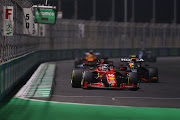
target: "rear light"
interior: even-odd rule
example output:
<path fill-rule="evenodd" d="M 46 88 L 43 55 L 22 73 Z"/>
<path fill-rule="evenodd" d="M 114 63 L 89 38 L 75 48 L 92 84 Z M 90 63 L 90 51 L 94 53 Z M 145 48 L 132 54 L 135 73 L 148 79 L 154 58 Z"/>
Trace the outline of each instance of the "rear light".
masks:
<path fill-rule="evenodd" d="M 152 77 L 152 79 L 157 79 L 157 77 Z"/>
<path fill-rule="evenodd" d="M 147 79 L 143 78 L 141 78 L 141 80 L 148 81 Z"/>

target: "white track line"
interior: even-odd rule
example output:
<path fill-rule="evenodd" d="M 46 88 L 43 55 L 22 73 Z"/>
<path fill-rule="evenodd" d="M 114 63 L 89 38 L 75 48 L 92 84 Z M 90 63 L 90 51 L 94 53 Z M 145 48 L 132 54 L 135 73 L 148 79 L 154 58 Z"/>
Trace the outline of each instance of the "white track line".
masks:
<path fill-rule="evenodd" d="M 41 91 L 48 91 L 52 89 L 46 89 L 40 88 L 34 89 L 36 88 L 30 89 L 32 88 L 28 89 L 28 90 Z"/>
<path fill-rule="evenodd" d="M 50 103 L 48 102 L 53 103 L 60 103 L 65 104 L 76 105 L 80 105 L 93 106 L 101 106 L 114 107 L 134 107 L 132 106 L 123 106 L 109 105 L 104 105 L 96 104 L 92 104 L 78 103 L 64 102 L 51 101 L 41 100 L 34 99 L 21 97 L 14 97 L 17 98 L 26 100 L 35 101 L 42 102 L 46 102 Z"/>
<path fill-rule="evenodd" d="M 78 103 L 66 102 L 62 102 L 52 101 L 40 100 L 28 98 L 20 97 L 15 97 L 17 98 L 27 100 L 34 101 L 43 102 L 58 103 L 67 104 L 76 105 L 80 105 L 95 106 L 100 106 L 115 107 L 136 107 L 134 106 L 125 106 L 111 105 L 107 105 L 93 104 Z M 167 99 L 180 100 L 180 98 L 162 98 L 148 97 L 112 97 L 112 100 L 114 100 L 118 98 L 118 99 L 123 98 L 121 99 L 127 98 L 125 99 L 129 98 L 127 99 L 134 99 L 132 98 L 139 99 L 143 99 L 141 98 L 146 99 Z M 95 98 L 100 97 L 104 97 L 108 98 L 105 96 L 75 96 L 78 97 L 97 97 Z M 72 97 L 74 96 L 70 96 L 68 97 Z M 62 95 L 61 97 L 63 97 Z M 157 106 L 156 108 L 158 108 Z"/>
<path fill-rule="evenodd" d="M 52 95 L 50 96 L 63 97 L 68 97 L 66 98 L 74 97 L 79 98 L 77 97 L 81 98 L 85 98 L 83 97 L 88 98 L 109 98 L 122 99 L 161 99 L 168 100 L 166 99 L 175 100 L 180 100 L 180 98 L 166 98 L 152 97 L 115 97 L 111 96 L 113 97 L 109 96 L 70 96 L 56 95 Z"/>

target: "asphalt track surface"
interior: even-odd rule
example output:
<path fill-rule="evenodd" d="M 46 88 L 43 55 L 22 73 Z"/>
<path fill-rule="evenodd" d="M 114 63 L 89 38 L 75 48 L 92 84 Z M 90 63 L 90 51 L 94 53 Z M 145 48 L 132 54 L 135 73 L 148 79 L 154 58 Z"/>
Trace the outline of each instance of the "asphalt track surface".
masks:
<path fill-rule="evenodd" d="M 93 89 L 87 90 L 79 88 L 72 88 L 70 83 L 72 70 L 74 69 L 74 61 L 72 60 L 61 61 L 52 63 L 56 63 L 56 70 L 55 83 L 53 87 L 53 91 L 50 97 L 46 99 L 47 98 L 34 98 L 37 99 L 61 102 L 79 103 L 90 104 L 107 105 L 124 106 L 147 107 L 151 107 L 174 108 L 180 108 L 180 77 L 179 79 L 180 73 L 180 57 L 176 57 L 174 58 L 158 58 L 156 63 L 150 65 L 157 67 L 159 71 L 159 83 L 141 83 L 140 86 L 141 89 L 137 90 L 139 91 L 121 90 L 113 90 L 97 89 Z M 109 59 L 114 61 L 114 64 L 119 64 L 119 59 Z"/>

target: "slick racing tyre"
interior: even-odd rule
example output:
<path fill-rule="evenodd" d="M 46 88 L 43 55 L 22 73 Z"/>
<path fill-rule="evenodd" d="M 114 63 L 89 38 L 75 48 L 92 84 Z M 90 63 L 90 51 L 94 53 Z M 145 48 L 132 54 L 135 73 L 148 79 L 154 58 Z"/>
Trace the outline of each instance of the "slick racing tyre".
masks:
<path fill-rule="evenodd" d="M 126 76 L 125 74 L 127 73 L 121 74 L 120 72 L 116 72 L 115 75 L 117 83 L 116 83 L 118 88 L 119 86 L 120 88 L 121 83 L 127 82 L 125 81 L 127 80 L 122 78 Z"/>
<path fill-rule="evenodd" d="M 88 83 L 94 82 L 93 73 L 86 71 L 84 71 L 82 75 L 81 87 L 84 88 L 84 84 L 85 82 Z"/>
<path fill-rule="evenodd" d="M 139 78 L 137 73 L 135 72 L 129 72 L 128 75 L 128 83 L 131 84 L 138 85 L 139 83 Z M 139 89 L 137 88 L 131 88 L 130 90 L 131 90 L 135 91 Z"/>
<path fill-rule="evenodd" d="M 74 65 L 76 69 L 77 67 L 77 65 L 81 64 L 81 60 L 79 58 L 75 58 Z"/>
<path fill-rule="evenodd" d="M 83 70 L 74 70 L 73 69 L 72 74 L 71 84 L 73 88 L 80 88 L 81 86 L 82 74 Z"/>
<path fill-rule="evenodd" d="M 157 83 L 158 81 L 158 69 L 156 68 L 148 68 L 149 72 L 149 79 L 152 81 L 150 82 Z"/>
<path fill-rule="evenodd" d="M 129 79 L 128 83 L 131 84 L 137 85 L 137 84 L 139 80 L 138 79 L 138 74 L 135 72 L 129 72 L 128 75 L 128 79 Z"/>

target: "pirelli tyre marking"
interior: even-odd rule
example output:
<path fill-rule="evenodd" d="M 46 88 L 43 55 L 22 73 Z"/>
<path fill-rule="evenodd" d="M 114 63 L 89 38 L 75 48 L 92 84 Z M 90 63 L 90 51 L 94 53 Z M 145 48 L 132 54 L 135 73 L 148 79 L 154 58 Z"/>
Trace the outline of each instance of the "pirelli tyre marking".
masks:
<path fill-rule="evenodd" d="M 84 72 L 82 72 L 82 77 L 81 86 L 83 86 L 84 80 Z"/>
<path fill-rule="evenodd" d="M 128 82 L 129 85 L 129 74 L 127 74 Z"/>
<path fill-rule="evenodd" d="M 73 77 L 74 69 L 72 72 L 71 83 L 72 85 L 73 81 Z"/>

